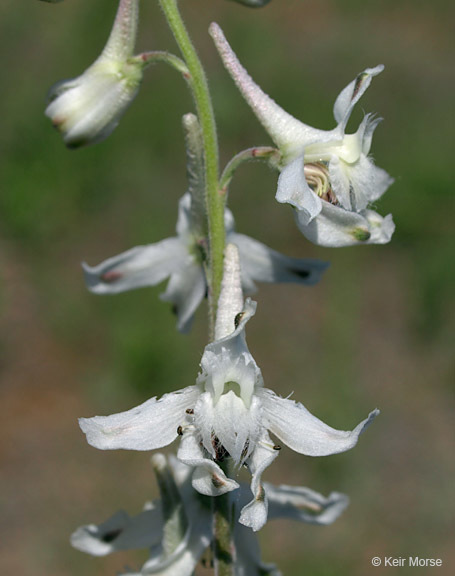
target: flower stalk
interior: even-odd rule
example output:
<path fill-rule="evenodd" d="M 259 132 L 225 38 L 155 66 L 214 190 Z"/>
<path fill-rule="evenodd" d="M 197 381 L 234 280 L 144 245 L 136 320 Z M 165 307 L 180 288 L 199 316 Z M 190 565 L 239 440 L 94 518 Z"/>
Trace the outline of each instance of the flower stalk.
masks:
<path fill-rule="evenodd" d="M 209 319 L 209 332 L 210 340 L 214 339 L 217 306 L 223 274 L 224 249 L 225 245 L 224 198 L 219 192 L 219 155 L 215 119 L 207 79 L 200 60 L 189 36 L 178 9 L 177 0 L 160 0 L 160 4 L 190 73 L 190 84 L 201 129 L 204 152 L 205 184 L 205 194 L 208 234 L 208 266 L 206 270 L 208 289 Z M 230 510 L 228 496 L 223 496 L 220 501 L 213 504 L 214 566 L 216 576 L 233 576 L 234 572 L 233 556 L 231 552 L 233 548 L 233 536 L 231 528 Z"/>
<path fill-rule="evenodd" d="M 225 241 L 224 210 L 224 197 L 219 194 L 218 175 L 219 156 L 215 121 L 212 103 L 204 70 L 179 12 L 176 0 L 160 0 L 160 4 L 182 54 L 191 76 L 191 87 L 202 132 L 205 156 L 206 198 L 209 238 L 208 296 L 209 304 L 210 339 L 213 339 L 217 305 L 223 272 L 223 257 Z"/>
<path fill-rule="evenodd" d="M 264 147 L 255 147 L 244 150 L 235 155 L 226 166 L 221 176 L 219 185 L 220 191 L 223 195 L 226 195 L 230 184 L 236 171 L 243 163 L 256 160 L 268 162 L 273 166 L 278 165 L 281 157 L 279 150 L 273 147 Z"/>

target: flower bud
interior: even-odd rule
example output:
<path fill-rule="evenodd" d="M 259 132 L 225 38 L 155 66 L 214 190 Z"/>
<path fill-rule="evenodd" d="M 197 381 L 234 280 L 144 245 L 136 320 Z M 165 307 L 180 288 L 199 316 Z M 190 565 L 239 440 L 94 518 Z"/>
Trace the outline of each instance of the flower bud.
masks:
<path fill-rule="evenodd" d="M 133 57 L 133 52 L 137 29 L 139 0 L 121 0 L 114 25 L 108 41 L 100 57 L 79 77 L 56 84 L 49 93 L 49 104 L 45 113 L 52 121 L 55 127 L 62 133 L 65 144 L 71 148 L 92 144 L 105 139 L 117 126 L 122 116 L 137 94 L 142 78 L 144 63 L 141 59 Z"/>

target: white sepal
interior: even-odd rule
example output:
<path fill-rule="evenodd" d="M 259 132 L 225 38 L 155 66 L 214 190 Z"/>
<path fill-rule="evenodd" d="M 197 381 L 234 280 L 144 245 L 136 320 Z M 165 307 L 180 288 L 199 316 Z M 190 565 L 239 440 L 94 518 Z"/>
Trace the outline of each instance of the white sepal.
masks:
<path fill-rule="evenodd" d="M 160 506 L 148 505 L 138 516 L 130 517 L 125 511 L 119 511 L 106 521 L 99 525 L 91 524 L 79 527 L 71 536 L 71 545 L 77 549 L 94 556 L 104 556 L 116 551 L 155 546 L 161 539 L 162 516 Z"/>
<path fill-rule="evenodd" d="M 262 389 L 258 391 L 264 411 L 264 417 L 269 431 L 276 436 L 285 444 L 296 452 L 309 456 L 324 456 L 346 451 L 354 447 L 360 435 L 371 423 L 378 414 L 379 410 L 372 411 L 367 418 L 359 424 L 351 431 L 340 431 L 329 426 L 310 413 L 303 405 L 292 400 L 279 397 L 269 389 Z"/>
<path fill-rule="evenodd" d="M 373 210 L 366 210 L 359 213 L 349 211 L 324 201 L 320 215 L 307 225 L 305 216 L 301 219 L 300 211 L 295 211 L 295 219 L 300 230 L 308 240 L 316 244 L 327 247 L 341 247 L 365 244 L 384 244 L 389 242 L 395 229 L 391 214 L 383 217 Z"/>
<path fill-rule="evenodd" d="M 90 418 L 80 418 L 79 423 L 82 430 L 86 435 L 88 443 L 96 448 L 105 450 L 116 449 L 151 450 L 166 446 L 175 440 L 178 434 L 177 429 L 185 420 L 185 410 L 194 405 L 199 393 L 197 387 L 191 386 L 177 392 L 166 394 L 159 399 L 155 397 L 128 411 L 108 416 L 97 416 Z"/>
<path fill-rule="evenodd" d="M 264 488 L 267 494 L 269 503 L 268 519 L 271 520 L 275 518 L 286 518 L 312 524 L 326 525 L 334 522 L 343 512 L 349 504 L 349 499 L 346 495 L 336 492 L 332 492 L 327 498 L 316 492 L 308 488 L 283 485 L 275 486 L 268 483 L 264 483 Z"/>

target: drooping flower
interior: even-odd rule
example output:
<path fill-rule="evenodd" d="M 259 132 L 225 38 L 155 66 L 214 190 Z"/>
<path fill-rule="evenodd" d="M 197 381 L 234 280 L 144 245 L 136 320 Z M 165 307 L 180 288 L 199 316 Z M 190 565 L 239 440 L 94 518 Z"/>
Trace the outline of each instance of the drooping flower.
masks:
<path fill-rule="evenodd" d="M 238 251 L 234 245 L 228 245 L 225 258 L 225 272 L 218 307 L 219 311 L 215 328 L 215 341 L 206 346 L 201 362 L 201 369 L 196 384 L 157 399 L 153 398 L 133 409 L 114 415 L 80 419 L 80 424 L 89 444 L 100 449 L 153 450 L 168 445 L 181 435 L 178 457 L 182 462 L 195 468 L 191 484 L 201 494 L 215 496 L 237 489 L 240 485 L 226 474 L 219 465 L 227 458 L 237 466 L 246 465 L 252 475 L 251 488 L 254 499 L 241 510 L 240 522 L 256 531 L 266 523 L 268 506 L 266 492 L 261 483 L 262 472 L 278 457 L 280 447 L 270 439 L 269 432 L 297 453 L 312 456 L 322 456 L 345 451 L 355 446 L 359 436 L 379 412 L 374 411 L 351 431 L 342 431 L 331 428 L 313 415 L 302 405 L 288 398 L 282 398 L 263 386 L 262 374 L 246 345 L 245 326 L 256 310 L 256 304 L 248 298 L 243 306 Z"/>
<path fill-rule="evenodd" d="M 192 469 L 171 456 L 168 463 L 163 455 L 157 453 L 152 459 L 161 494 L 161 499 L 145 505 L 144 510 L 132 518 L 125 511 L 120 511 L 100 525 L 91 524 L 79 527 L 71 536 L 72 546 L 94 556 L 103 556 L 121 550 L 149 548 L 152 553 L 140 571 L 128 572 L 122 576 L 138 576 L 148 574 L 160 574 L 164 576 L 191 576 L 212 541 L 212 521 L 210 500 L 193 489 L 191 483 Z M 334 522 L 347 506 L 349 500 L 344 494 L 333 493 L 327 498 L 306 488 L 267 485 L 270 505 L 270 518 L 288 518 L 303 522 L 326 525 Z M 234 528 L 235 560 L 235 576 L 280 576 L 275 566 L 262 563 L 257 539 L 250 530 L 237 523 Z M 242 494 L 248 491 L 247 486 L 242 486 Z"/>
<path fill-rule="evenodd" d="M 45 112 L 57 129 L 62 133 L 65 144 L 70 148 L 74 148 L 98 142 L 110 135 L 137 94 L 142 78 L 145 62 L 139 57 L 132 56 L 137 33 L 139 0 L 120 0 L 116 18 L 106 46 L 96 61 L 80 77 L 60 82 L 50 89 L 49 102 Z"/>
<path fill-rule="evenodd" d="M 298 227 L 309 240 L 322 246 L 344 246 L 362 243 L 371 244 L 389 243 L 395 227 L 390 214 L 384 218 L 367 207 L 380 198 L 394 181 L 383 169 L 376 166 L 369 155 L 373 134 L 381 119 L 370 114 L 366 115 L 355 134 L 346 134 L 346 127 L 353 109 L 370 84 L 372 79 L 384 69 L 382 65 L 366 69 L 341 91 L 334 104 L 334 115 L 337 126 L 329 131 L 313 128 L 296 119 L 275 103 L 253 80 L 241 64 L 217 24 L 211 24 L 210 31 L 224 64 L 237 86 L 257 117 L 278 147 L 282 155 L 276 199 L 282 203 L 290 203 L 295 209 L 295 215 Z"/>
<path fill-rule="evenodd" d="M 153 244 L 137 247 L 108 259 L 93 267 L 83 264 L 86 283 L 89 290 L 98 294 L 113 294 L 137 288 L 156 285 L 169 277 L 169 283 L 161 298 L 173 304 L 178 317 L 177 328 L 184 333 L 190 329 L 194 313 L 206 294 L 207 284 L 204 268 L 206 237 L 203 214 L 205 209 L 203 200 L 204 190 L 202 163 L 202 145 L 199 149 L 197 133 L 199 129 L 195 115 L 184 116 L 184 125 L 187 132 L 187 146 L 189 189 L 180 200 L 176 230 L 178 235 Z M 313 259 L 298 259 L 285 256 L 250 237 L 236 232 L 232 212 L 225 208 L 225 224 L 227 241 L 238 246 L 242 270 L 242 288 L 249 295 L 257 290 L 254 282 L 316 284 L 329 264 Z"/>

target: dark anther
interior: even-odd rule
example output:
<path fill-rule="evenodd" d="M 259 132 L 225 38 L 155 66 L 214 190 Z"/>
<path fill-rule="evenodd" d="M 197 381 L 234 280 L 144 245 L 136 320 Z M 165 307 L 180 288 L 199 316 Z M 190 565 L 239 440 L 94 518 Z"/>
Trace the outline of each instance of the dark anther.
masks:
<path fill-rule="evenodd" d="M 190 408 L 188 408 L 187 410 L 186 408 L 186 413 L 190 415 L 193 415 L 194 413 L 194 409 Z"/>
<path fill-rule="evenodd" d="M 235 328 L 237 329 L 244 315 L 244 312 L 240 312 L 235 316 L 234 325 L 235 323 Z"/>
<path fill-rule="evenodd" d="M 215 460 L 218 462 L 222 462 L 226 459 L 224 458 L 230 457 L 230 455 L 224 446 L 220 443 L 219 439 L 215 436 L 213 436 L 212 439 L 212 445 L 214 449 L 215 453 Z"/>
<path fill-rule="evenodd" d="M 183 429 L 181 425 L 180 426 L 179 425 L 177 429 L 177 433 L 179 436 L 183 436 Z"/>
<path fill-rule="evenodd" d="M 277 451 L 281 450 L 282 449 L 281 445 L 276 444 L 276 445 L 273 446 L 273 449 Z"/>

